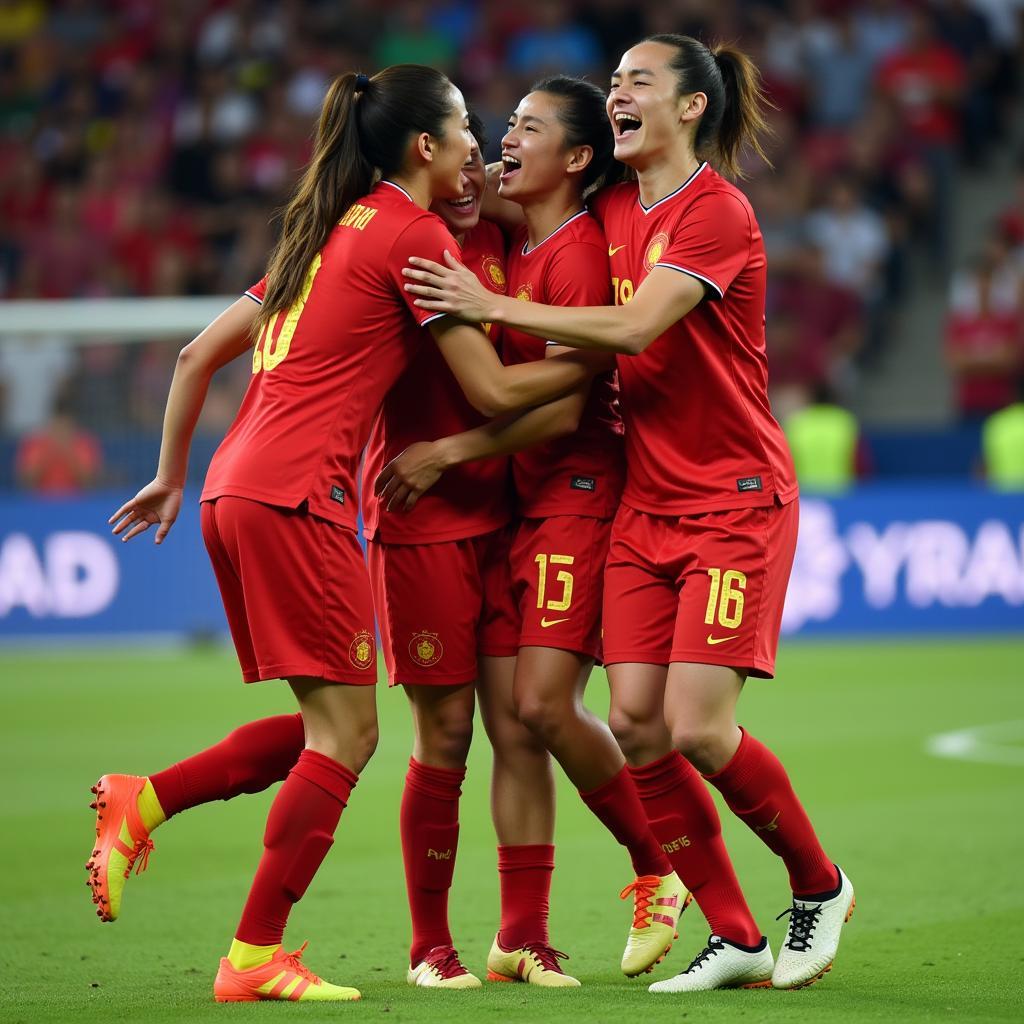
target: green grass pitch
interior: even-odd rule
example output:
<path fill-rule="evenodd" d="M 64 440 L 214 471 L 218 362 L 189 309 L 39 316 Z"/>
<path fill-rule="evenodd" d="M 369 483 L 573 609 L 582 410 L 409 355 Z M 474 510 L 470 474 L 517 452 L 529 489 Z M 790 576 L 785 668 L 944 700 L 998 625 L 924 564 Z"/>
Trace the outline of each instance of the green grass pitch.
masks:
<path fill-rule="evenodd" d="M 617 972 L 630 912 L 616 894 L 630 879 L 626 857 L 561 781 L 552 913 L 552 942 L 572 955 L 567 967 L 584 982 L 581 990 L 546 992 L 523 985 L 489 985 L 474 993 L 439 993 L 410 989 L 404 983 L 408 930 L 397 827 L 401 782 L 411 742 L 403 694 L 380 689 L 382 741 L 342 821 L 335 847 L 289 926 L 288 943 L 311 939 L 308 963 L 330 980 L 361 987 L 362 1003 L 328 1006 L 265 1004 L 218 1006 L 211 1001 L 211 979 L 231 937 L 259 851 L 270 793 L 194 809 L 161 828 L 148 872 L 128 884 L 121 920 L 102 926 L 93 914 L 83 865 L 91 846 L 90 786 L 103 771 L 149 773 L 216 740 L 240 721 L 292 708 L 283 683 L 242 688 L 232 655 L 219 650 L 171 653 L 96 651 L 0 654 L 3 902 L 6 931 L 0 954 L 0 1022 L 355 1020 L 401 1022 L 644 1022 L 1021 1021 L 1024 1012 L 1024 641 L 979 639 L 968 641 L 784 645 L 777 683 L 749 683 L 741 720 L 780 753 L 828 848 L 854 880 L 859 903 L 831 975 L 803 992 L 750 991 L 656 998 Z M 461 808 L 462 834 L 451 904 L 454 934 L 468 966 L 480 972 L 497 923 L 496 857 L 487 808 L 488 749 L 479 729 Z M 738 822 L 725 816 L 727 836 L 753 909 L 776 950 L 785 926 L 773 918 L 788 905 L 784 868 Z M 925 747 L 934 734 L 1008 721 L 990 763 L 933 757 Z M 680 940 L 654 978 L 683 970 L 706 939 L 706 924 L 694 907 L 683 918 Z M 590 687 L 594 708 L 605 710 L 605 679 L 596 672 Z"/>

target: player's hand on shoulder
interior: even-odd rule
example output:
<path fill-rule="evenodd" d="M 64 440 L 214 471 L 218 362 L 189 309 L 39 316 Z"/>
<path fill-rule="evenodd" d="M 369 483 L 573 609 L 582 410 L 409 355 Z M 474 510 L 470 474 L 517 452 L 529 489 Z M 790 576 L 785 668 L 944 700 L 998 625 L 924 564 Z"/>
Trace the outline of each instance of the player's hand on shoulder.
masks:
<path fill-rule="evenodd" d="M 405 290 L 416 295 L 415 306 L 448 314 L 468 322 L 488 322 L 493 319 L 489 313 L 494 297 L 472 271 L 468 269 L 446 250 L 444 254 L 445 265 L 419 257 L 409 257 L 410 266 L 403 269 L 403 274 L 407 280 Z"/>
<path fill-rule="evenodd" d="M 374 492 L 388 511 L 409 511 L 414 508 L 419 498 L 439 480 L 445 469 L 438 444 L 431 442 L 419 442 L 410 446 L 386 466 L 377 477 L 374 484 Z"/>
<path fill-rule="evenodd" d="M 113 526 L 113 534 L 126 541 L 156 525 L 155 543 L 160 545 L 178 516 L 182 502 L 183 488 L 154 479 L 120 507 L 107 521 Z"/>

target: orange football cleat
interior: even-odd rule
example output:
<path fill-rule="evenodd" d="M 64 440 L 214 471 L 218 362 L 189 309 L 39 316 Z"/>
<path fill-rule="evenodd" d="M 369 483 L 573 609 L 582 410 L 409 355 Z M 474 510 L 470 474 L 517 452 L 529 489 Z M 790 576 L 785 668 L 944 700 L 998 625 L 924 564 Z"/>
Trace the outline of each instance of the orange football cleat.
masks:
<path fill-rule="evenodd" d="M 90 859 L 86 864 L 97 915 L 103 922 L 112 922 L 119 917 L 123 888 L 134 866 L 137 874 L 145 870 L 154 845 L 138 811 L 138 798 L 147 780 L 143 776 L 103 775 L 91 790 L 96 799 L 90 806 L 96 809 L 96 842 Z"/>
<path fill-rule="evenodd" d="M 362 997 L 357 989 L 338 986 L 325 982 L 300 961 L 307 946 L 305 942 L 300 949 L 293 952 L 285 952 L 283 947 L 279 948 L 268 963 L 245 970 L 235 970 L 228 958 L 222 958 L 214 984 L 214 997 L 217 1002 L 243 1002 L 267 1000 L 312 1001 L 355 1001 Z"/>

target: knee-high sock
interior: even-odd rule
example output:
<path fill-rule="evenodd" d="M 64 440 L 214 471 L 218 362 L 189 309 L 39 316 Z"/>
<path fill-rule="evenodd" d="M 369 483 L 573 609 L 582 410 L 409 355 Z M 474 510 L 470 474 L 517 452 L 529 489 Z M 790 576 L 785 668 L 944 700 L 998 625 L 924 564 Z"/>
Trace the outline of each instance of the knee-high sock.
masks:
<path fill-rule="evenodd" d="M 280 944 L 291 907 L 301 899 L 332 844 L 338 822 L 358 777 L 346 767 L 323 754 L 306 749 L 302 751 L 271 806 L 264 838 L 264 851 L 235 936 L 239 941 L 258 946 Z"/>
<path fill-rule="evenodd" d="M 722 794 L 728 806 L 774 852 L 783 860 L 789 873 L 793 892 L 798 895 L 821 894 L 833 890 L 838 883 L 838 875 L 833 863 L 825 853 L 779 759 L 766 747 L 743 729 L 741 741 L 735 754 L 723 769 L 707 778 Z"/>
<path fill-rule="evenodd" d="M 256 793 L 285 778 L 303 750 L 304 730 L 301 714 L 270 717 L 252 722 L 237 728 L 217 744 L 149 777 L 165 816 L 169 817 L 185 809 L 218 799 L 227 800 L 242 793 Z"/>
<path fill-rule="evenodd" d="M 635 784 L 628 770 L 624 766 L 617 774 L 595 790 L 579 794 L 586 805 L 629 853 L 636 876 L 651 875 L 664 876 L 672 870 L 670 862 L 651 830 Z"/>
<path fill-rule="evenodd" d="M 501 946 L 507 950 L 517 949 L 529 943 L 549 944 L 548 921 L 550 887 L 554 866 L 554 846 L 545 844 L 498 846 L 498 863 L 501 897 L 501 921 L 498 940 Z"/>
<path fill-rule="evenodd" d="M 466 769 L 452 770 L 423 765 L 411 757 L 403 793 L 400 815 L 400 828 L 407 889 L 412 925 L 410 965 L 419 964 L 433 947 L 453 945 L 448 920 L 448 896 L 453 877 L 458 843 L 458 805 Z"/>
<path fill-rule="evenodd" d="M 760 941 L 761 933 L 747 905 L 722 837 L 720 820 L 710 792 L 698 773 L 677 750 L 644 766 L 630 769 L 654 833 L 675 869 L 706 917 L 713 933 L 745 945 L 754 945 Z"/>

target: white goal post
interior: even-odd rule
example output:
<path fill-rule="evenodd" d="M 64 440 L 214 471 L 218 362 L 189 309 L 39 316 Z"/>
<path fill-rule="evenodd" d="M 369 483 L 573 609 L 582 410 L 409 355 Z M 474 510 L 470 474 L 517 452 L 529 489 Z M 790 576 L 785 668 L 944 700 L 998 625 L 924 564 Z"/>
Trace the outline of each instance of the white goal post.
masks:
<path fill-rule="evenodd" d="M 35 336 L 60 336 L 72 341 L 88 341 L 96 338 L 128 340 L 191 339 L 237 299 L 238 295 L 222 296 L 0 301 L 0 341 L 5 336 L 28 338 Z"/>

